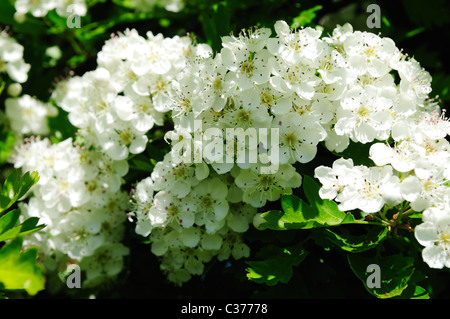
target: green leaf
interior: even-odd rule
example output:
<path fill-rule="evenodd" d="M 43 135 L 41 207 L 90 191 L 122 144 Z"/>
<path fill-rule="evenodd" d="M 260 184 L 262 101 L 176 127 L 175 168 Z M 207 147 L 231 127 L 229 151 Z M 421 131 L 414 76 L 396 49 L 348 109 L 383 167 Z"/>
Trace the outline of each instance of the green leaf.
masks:
<path fill-rule="evenodd" d="M 374 144 L 380 141 L 376 141 L 369 143 L 364 144 L 351 141 L 349 145 L 344 151 L 339 153 L 335 152 L 331 152 L 336 156 L 346 158 L 351 158 L 355 166 L 358 165 L 363 165 L 369 167 L 375 166 L 374 162 L 369 158 L 369 153 L 370 147 Z"/>
<path fill-rule="evenodd" d="M 232 27 L 230 23 L 234 10 L 232 6 L 232 2 L 220 1 L 220 2 L 213 4 L 210 10 L 204 12 L 199 16 L 199 20 L 202 26 L 203 31 L 206 37 L 206 41 L 212 48 L 216 52 L 220 50 L 221 46 L 221 37 L 228 34 L 232 31 Z"/>
<path fill-rule="evenodd" d="M 14 170 L 7 178 L 4 184 L 3 189 L 0 189 L 0 214 L 5 211 L 10 207 L 18 200 L 22 198 L 39 179 L 39 176 L 37 172 L 27 172 L 20 178 L 19 175 L 18 170 Z"/>
<path fill-rule="evenodd" d="M 144 156 L 140 156 L 136 157 L 133 157 L 130 161 L 130 168 L 148 172 L 152 172 L 154 167 L 154 164 L 149 159 Z"/>
<path fill-rule="evenodd" d="M 42 229 L 47 225 L 43 224 L 40 224 L 38 225 L 39 218 L 37 217 L 31 217 L 26 220 L 20 225 L 20 235 L 23 236 L 33 232 L 38 231 Z"/>
<path fill-rule="evenodd" d="M 293 267 L 298 265 L 304 260 L 308 253 L 299 246 L 295 246 L 290 248 L 282 248 L 274 246 L 268 246 L 260 252 L 262 260 L 258 261 L 248 261 L 246 262 L 250 267 L 246 269 L 247 273 L 247 278 L 258 283 L 264 283 L 269 286 L 273 286 L 279 283 L 288 283 L 292 276 L 293 272 Z"/>
<path fill-rule="evenodd" d="M 413 296 L 411 296 L 411 299 L 430 299 L 430 297 L 427 291 L 427 290 L 422 287 L 418 286 L 415 286 Z"/>
<path fill-rule="evenodd" d="M 25 290 L 28 294 L 33 295 L 44 289 L 45 283 L 42 268 L 37 262 L 37 249 L 33 247 L 22 252 L 22 237 L 18 237 L 0 249 L 0 282 L 6 290 Z"/>
<path fill-rule="evenodd" d="M 399 254 L 385 257 L 378 256 L 374 258 L 363 257 L 358 254 L 349 254 L 347 257 L 351 269 L 362 282 L 369 293 L 378 298 L 383 299 L 397 297 L 401 296 L 402 294 L 408 286 L 408 282 L 413 274 L 415 269 L 414 266 L 414 259 L 411 257 L 405 257 Z M 380 268 L 381 283 L 379 288 L 375 287 L 370 288 L 367 284 L 367 280 L 370 273 L 367 273 L 367 267 L 372 264 L 377 264 Z"/>
<path fill-rule="evenodd" d="M 281 200 L 281 204 L 283 212 L 275 210 L 269 211 L 260 215 L 266 221 L 259 225 L 262 229 L 267 228 L 276 230 L 299 229 L 308 229 L 318 227 L 336 226 L 343 224 L 360 223 L 360 221 L 355 220 L 354 216 L 349 213 L 341 212 L 338 208 L 336 202 L 321 199 L 318 194 L 320 187 L 311 177 L 305 176 L 303 182 L 303 189 L 309 204 L 304 201 L 295 195 L 289 194 L 282 195 Z"/>
<path fill-rule="evenodd" d="M 42 229 L 47 225 L 43 224 L 37 225 L 39 218 L 37 217 L 30 217 L 20 225 L 13 227 L 4 232 L 0 232 L 0 242 L 15 238 L 15 237 L 19 236 L 23 236 Z"/>
<path fill-rule="evenodd" d="M 0 218 L 0 234 L 2 234 L 9 230 L 15 226 L 19 218 L 20 214 L 20 210 L 16 209 L 11 211 L 10 211 L 2 216 Z"/>
<path fill-rule="evenodd" d="M 298 16 L 294 18 L 292 24 L 291 23 L 291 28 L 297 28 L 302 26 L 306 26 L 312 23 L 316 16 L 316 11 L 322 10 L 323 6 L 321 5 L 317 5 L 312 8 L 305 10 L 302 11 Z"/>
<path fill-rule="evenodd" d="M 16 139 L 14 133 L 10 131 L 4 131 L 0 129 L 0 164 L 5 163 L 10 156 L 12 155 Z"/>
<path fill-rule="evenodd" d="M 340 232 L 337 230 L 335 231 L 328 228 L 323 228 L 319 231 L 314 234 L 314 237 L 316 241 L 326 245 L 328 243 L 340 248 L 345 251 L 353 253 L 358 253 L 366 251 L 376 247 L 381 242 L 387 238 L 389 232 L 386 227 L 370 227 L 367 233 L 362 235 L 353 235 L 342 231 Z"/>

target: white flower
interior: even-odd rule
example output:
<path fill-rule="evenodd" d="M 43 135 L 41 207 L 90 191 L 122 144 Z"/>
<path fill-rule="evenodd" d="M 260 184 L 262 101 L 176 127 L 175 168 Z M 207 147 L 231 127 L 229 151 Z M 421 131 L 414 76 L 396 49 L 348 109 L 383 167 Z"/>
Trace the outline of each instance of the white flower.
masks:
<path fill-rule="evenodd" d="M 88 8 L 85 0 L 59 0 L 55 2 L 55 7 L 57 14 L 61 16 L 62 17 L 69 17 L 73 15 L 80 16 L 85 16 L 87 13 Z"/>
<path fill-rule="evenodd" d="M 151 129 L 155 123 L 162 126 L 162 114 L 156 111 L 153 106 L 152 102 L 150 98 L 146 97 L 139 96 L 135 94 L 130 94 L 126 96 L 117 96 L 113 103 L 115 111 L 120 119 L 131 122 L 135 130 L 139 132 L 145 133 Z"/>
<path fill-rule="evenodd" d="M 237 260 L 243 258 L 248 258 L 250 255 L 250 249 L 244 242 L 241 235 L 232 231 L 229 231 L 223 235 L 224 239 L 220 250 L 217 256 L 218 260 L 221 261 L 229 259 L 230 255 Z"/>
<path fill-rule="evenodd" d="M 445 110 L 442 111 L 442 114 L 440 114 L 435 110 L 430 113 L 424 113 L 422 121 L 419 122 L 419 129 L 430 139 L 442 139 L 446 137 L 450 132 L 450 124 L 449 119 L 445 117 Z"/>
<path fill-rule="evenodd" d="M 76 14 L 80 16 L 84 16 L 87 12 L 87 8 L 85 0 L 17 0 L 14 4 L 17 12 L 20 13 L 25 14 L 29 12 L 35 17 L 44 17 L 50 11 L 55 9 L 59 16 L 66 17 L 71 15 L 69 14 Z"/>
<path fill-rule="evenodd" d="M 58 249 L 65 253 L 70 257 L 75 259 L 79 259 L 93 254 L 95 250 L 103 244 L 105 240 L 105 234 L 99 231 L 99 225 L 92 222 L 92 220 L 88 218 L 83 218 L 81 212 L 77 211 L 73 211 L 63 219 L 58 227 L 60 233 L 56 236 L 52 237 L 51 240 Z"/>
<path fill-rule="evenodd" d="M 338 135 L 348 135 L 354 141 L 365 143 L 371 142 L 375 139 L 383 140 L 389 136 L 391 119 L 391 114 L 389 111 L 393 104 L 391 99 L 383 97 L 382 92 L 374 87 L 368 87 L 364 88 L 356 86 L 347 92 L 341 102 L 341 104 L 336 113 L 337 121 L 334 128 Z"/>
<path fill-rule="evenodd" d="M 412 174 L 401 181 L 400 188 L 403 198 L 411 203 L 411 208 L 417 211 L 422 211 L 435 204 L 441 202 L 448 192 L 448 187 L 444 185 L 445 181 L 444 176 L 444 170 L 441 168 L 436 168 L 430 167 L 427 170 L 427 175 L 420 178 Z"/>
<path fill-rule="evenodd" d="M 18 98 L 7 98 L 5 101 L 6 114 L 10 122 L 12 129 L 19 134 L 27 135 L 29 134 L 42 135 L 46 135 L 49 133 L 48 120 L 49 117 L 53 117 L 57 115 L 57 109 L 48 103 L 44 103 L 28 95 L 24 95 Z"/>
<path fill-rule="evenodd" d="M 278 36 L 277 38 L 271 38 L 267 40 L 267 47 L 270 53 L 281 58 L 292 66 L 302 64 L 315 67 L 317 63 L 317 59 L 321 53 L 325 45 L 319 38 L 321 34 L 321 31 L 308 27 L 292 32 L 285 21 L 277 21 L 275 24 L 275 30 Z"/>
<path fill-rule="evenodd" d="M 124 257 L 129 255 L 130 249 L 122 244 L 120 243 L 109 243 L 97 248 L 93 254 L 82 259 L 79 264 L 80 268 L 86 273 L 86 278 L 83 282 L 83 287 L 95 287 L 107 279 L 112 278 L 120 273 L 124 267 Z"/>
<path fill-rule="evenodd" d="M 23 83 L 27 81 L 28 77 L 28 73 L 30 69 L 31 65 L 24 62 L 23 55 L 24 48 L 13 38 L 3 31 L 4 32 L 0 32 L 0 73 L 6 72 L 11 79 L 19 83 Z"/>
<path fill-rule="evenodd" d="M 294 102 L 294 100 L 290 95 L 286 95 L 272 88 L 268 83 L 257 88 L 260 90 L 260 105 L 269 109 L 272 113 L 276 115 L 280 115 L 285 114 L 292 110 L 292 106 Z"/>
<path fill-rule="evenodd" d="M 235 180 L 236 185 L 243 190 L 243 201 L 257 208 L 262 207 L 266 204 L 267 200 L 272 201 L 278 200 L 282 193 L 291 193 L 293 188 L 298 188 L 301 184 L 301 178 L 300 174 L 296 172 L 295 168 L 289 164 L 280 165 L 276 173 L 272 174 L 261 174 L 260 168 L 260 164 L 252 164 L 249 169 L 242 169 Z"/>
<path fill-rule="evenodd" d="M 221 54 L 223 65 L 233 72 L 234 80 L 241 89 L 249 89 L 255 84 L 262 84 L 268 81 L 270 76 L 270 69 L 266 67 L 271 56 L 269 52 L 265 49 L 255 52 L 250 51 L 246 46 L 240 44 L 232 46 L 226 46 L 224 43 L 224 48 L 221 50 Z"/>
<path fill-rule="evenodd" d="M 273 88 L 285 94 L 292 94 L 296 93 L 299 97 L 306 100 L 310 100 L 313 98 L 315 91 L 315 86 L 321 81 L 315 74 L 316 70 L 313 68 L 303 64 L 295 64 L 286 62 L 279 58 L 273 58 L 270 60 L 272 75 L 270 78 L 270 83 Z"/>
<path fill-rule="evenodd" d="M 361 177 L 360 174 L 355 174 L 356 171 L 354 170 L 353 161 L 349 159 L 340 158 L 333 162 L 332 167 L 320 166 L 314 170 L 316 179 L 317 177 L 323 186 L 319 189 L 319 194 L 322 199 L 326 199 L 333 200 L 346 186 L 353 185 Z"/>
<path fill-rule="evenodd" d="M 249 128 L 269 128 L 272 120 L 267 108 L 260 104 L 261 97 L 259 93 L 256 89 L 249 89 L 239 93 L 239 95 L 235 96 L 232 101 L 230 106 L 224 111 L 222 122 L 225 127 L 234 128 L 241 128 L 245 130 Z"/>
<path fill-rule="evenodd" d="M 423 101 L 428 95 L 431 91 L 431 77 L 429 72 L 425 71 L 417 61 L 413 58 L 407 60 L 403 59 L 396 64 L 395 67 L 398 71 L 401 80 L 400 83 L 400 88 L 401 92 L 405 92 L 410 96 L 415 98 L 419 103 Z"/>
<path fill-rule="evenodd" d="M 214 233 L 225 225 L 225 218 L 227 215 L 229 209 L 229 205 L 226 199 L 228 190 L 225 184 L 217 177 L 211 177 L 203 181 L 193 188 L 192 192 L 185 199 L 188 204 L 195 209 L 195 224 L 199 226 L 205 226 L 206 232 L 209 233 Z"/>
<path fill-rule="evenodd" d="M 450 268 L 450 216 L 448 213 L 448 205 L 446 209 L 447 210 L 436 207 L 431 207 L 423 212 L 423 223 L 415 227 L 415 237 L 420 244 L 425 247 L 422 252 L 423 260 L 432 268 L 436 268 L 440 269 L 444 267 Z"/>
<path fill-rule="evenodd" d="M 192 187 L 198 184 L 199 180 L 195 176 L 195 168 L 188 164 L 182 162 L 177 164 L 172 162 L 170 152 L 164 158 L 164 160 L 156 164 L 152 173 L 151 176 L 154 182 L 154 188 L 156 191 L 163 190 L 170 190 L 170 192 L 179 198 L 183 198 L 190 192 Z"/>
<path fill-rule="evenodd" d="M 109 155 L 114 160 L 122 160 L 127 158 L 129 154 L 137 154 L 141 153 L 145 150 L 148 139 L 146 135 L 137 130 L 133 127 L 129 127 L 124 123 L 117 122 L 115 127 L 109 129 L 98 136 L 99 142 L 105 153 Z"/>
<path fill-rule="evenodd" d="M 242 203 L 229 203 L 229 212 L 226 218 L 227 222 L 227 226 L 233 231 L 239 233 L 244 233 L 249 229 L 249 225 L 252 223 L 254 215 L 257 213 L 257 209 L 250 205 Z"/>
<path fill-rule="evenodd" d="M 266 42 L 269 38 L 271 34 L 271 30 L 268 28 L 256 28 L 247 30 L 243 29 L 239 34 L 238 37 L 232 35 L 222 37 L 222 43 L 223 47 L 232 49 L 236 49 L 240 48 L 245 47 L 251 52 L 258 52 L 262 50 L 265 46 Z"/>
<path fill-rule="evenodd" d="M 218 111 L 222 110 L 226 103 L 228 98 L 236 88 L 236 84 L 234 80 L 230 78 L 230 73 L 228 73 L 226 68 L 222 63 L 221 55 L 217 54 L 214 58 L 211 57 L 207 59 L 200 60 L 194 65 L 192 70 L 188 70 L 197 76 L 202 80 L 201 83 L 202 88 L 199 92 L 202 97 L 200 100 L 203 105 L 200 109 L 207 110 L 211 107 L 214 111 Z"/>
<path fill-rule="evenodd" d="M 394 206 L 402 202 L 403 199 L 400 192 L 400 181 L 397 175 L 393 175 L 393 171 L 391 166 L 377 167 L 372 167 L 358 166 L 354 168 L 356 174 L 360 174 L 360 177 L 356 180 L 354 185 L 348 185 L 336 196 L 336 200 L 341 203 L 337 207 L 342 211 L 349 211 L 355 209 L 359 209 L 365 213 L 375 213 L 380 211 L 385 205 Z"/>
<path fill-rule="evenodd" d="M 376 143 L 371 146 L 369 151 L 370 157 L 376 165 L 381 166 L 389 164 L 395 169 L 400 172 L 407 172 L 412 170 L 416 167 L 416 162 L 419 156 L 419 154 L 412 149 L 409 142 L 406 140 L 396 144 L 394 148 L 392 148 L 385 144 L 381 143 Z"/>
<path fill-rule="evenodd" d="M 172 227 L 180 226 L 184 228 L 189 228 L 194 224 L 196 207 L 189 204 L 189 202 L 182 199 L 183 198 L 178 198 L 167 192 L 161 191 L 156 194 L 154 198 L 153 205 L 150 209 L 149 216 L 150 224 L 154 227 L 165 227 L 173 223 Z"/>
<path fill-rule="evenodd" d="M 381 77 L 390 71 L 392 65 L 395 65 L 400 58 L 400 52 L 391 38 L 382 38 L 373 33 L 356 31 L 353 34 L 346 36 L 343 45 L 350 68 L 359 75 L 365 74 L 367 73 L 375 77 Z"/>
<path fill-rule="evenodd" d="M 317 152 L 317 144 L 326 138 L 326 133 L 322 126 L 317 122 L 313 116 L 305 115 L 302 116 L 295 112 L 291 112 L 284 115 L 275 117 L 272 123 L 272 127 L 279 128 L 280 132 L 280 163 L 293 163 L 297 161 L 301 163 L 306 163 L 312 161 Z"/>

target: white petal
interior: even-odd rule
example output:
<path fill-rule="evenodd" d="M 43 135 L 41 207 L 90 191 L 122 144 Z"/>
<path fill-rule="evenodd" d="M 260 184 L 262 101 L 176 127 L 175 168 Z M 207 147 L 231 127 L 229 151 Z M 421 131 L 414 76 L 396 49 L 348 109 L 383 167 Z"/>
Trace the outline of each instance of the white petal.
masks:
<path fill-rule="evenodd" d="M 422 252 L 422 255 L 424 260 L 429 266 L 429 267 L 437 269 L 441 269 L 443 268 L 447 258 L 446 257 L 446 251 L 440 246 L 428 246 L 430 247 L 425 247 Z"/>
<path fill-rule="evenodd" d="M 417 177 L 413 176 L 408 176 L 401 182 L 400 186 L 400 190 L 402 194 L 402 195 L 407 201 L 414 202 L 419 197 L 421 190 L 422 190 L 421 185 Z"/>

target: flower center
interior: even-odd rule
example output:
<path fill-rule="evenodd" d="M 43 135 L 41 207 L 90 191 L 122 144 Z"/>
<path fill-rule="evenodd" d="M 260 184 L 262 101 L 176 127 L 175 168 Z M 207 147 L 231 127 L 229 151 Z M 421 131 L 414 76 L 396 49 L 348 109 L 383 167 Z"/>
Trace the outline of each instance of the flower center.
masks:
<path fill-rule="evenodd" d="M 178 214 L 179 213 L 179 209 L 178 206 L 172 205 L 170 205 L 167 210 L 170 216 L 174 216 Z"/>
<path fill-rule="evenodd" d="M 272 106 L 273 100 L 274 100 L 272 95 L 265 92 L 261 94 L 260 99 L 261 104 L 266 105 L 264 106 L 268 107 Z"/>
<path fill-rule="evenodd" d="M 187 98 L 183 99 L 184 100 L 178 102 L 178 103 L 180 106 L 182 110 L 182 112 L 186 113 L 190 111 L 191 109 L 191 103 L 190 99 Z"/>
<path fill-rule="evenodd" d="M 88 233 L 88 232 L 83 229 L 82 229 L 78 230 L 78 231 L 74 233 L 74 235 L 73 239 L 76 241 L 81 241 L 87 238 L 89 234 Z"/>
<path fill-rule="evenodd" d="M 212 208 L 214 201 L 210 196 L 204 196 L 201 201 L 201 206 L 206 209 L 208 209 Z"/>
<path fill-rule="evenodd" d="M 439 242 L 436 244 L 441 245 L 442 245 L 445 250 L 449 250 L 450 248 L 450 232 L 448 231 L 446 232 L 442 232 L 440 235 Z"/>
<path fill-rule="evenodd" d="M 90 181 L 86 186 L 86 189 L 91 193 L 95 191 L 97 188 L 97 184 L 95 180 Z"/>
<path fill-rule="evenodd" d="M 357 115 L 359 119 L 366 120 L 368 117 L 370 113 L 370 110 L 367 108 L 363 106 L 359 108 L 357 112 Z"/>
<path fill-rule="evenodd" d="M 141 112 L 146 114 L 149 113 L 150 109 L 150 106 L 148 104 L 142 103 L 140 104 L 139 104 L 138 108 Z"/>
<path fill-rule="evenodd" d="M 376 47 L 372 46 L 371 47 L 367 47 L 364 52 L 364 53 L 366 56 L 368 58 L 376 56 Z"/>
<path fill-rule="evenodd" d="M 253 62 L 254 61 L 249 60 L 244 62 L 243 62 L 241 66 L 241 71 L 247 75 L 248 76 L 252 76 L 253 73 L 255 68 Z"/>
<path fill-rule="evenodd" d="M 160 80 L 159 79 L 156 83 L 156 87 L 155 85 L 157 91 L 160 92 L 165 91 L 166 87 L 166 83 L 164 81 Z"/>
<path fill-rule="evenodd" d="M 431 180 L 427 180 L 423 185 L 425 191 L 429 193 L 433 192 L 437 187 L 435 183 Z M 449 235 L 450 237 L 450 234 Z"/>
<path fill-rule="evenodd" d="M 177 178 L 181 178 L 186 175 L 186 170 L 184 166 L 179 166 L 173 169 L 173 176 L 174 174 Z"/>
<path fill-rule="evenodd" d="M 221 91 L 223 87 L 222 82 L 223 81 L 219 78 L 218 78 L 214 79 L 214 80 L 212 84 L 212 87 L 214 91 Z"/>
<path fill-rule="evenodd" d="M 289 148 L 293 148 L 294 146 L 298 141 L 297 136 L 295 134 L 291 133 L 286 135 L 285 135 L 284 139 L 285 143 Z"/>
<path fill-rule="evenodd" d="M 272 186 L 274 183 L 274 177 L 272 176 L 265 175 L 260 178 L 260 182 L 259 183 L 262 189 L 266 190 L 265 191 L 269 190 L 270 186 Z"/>
<path fill-rule="evenodd" d="M 250 121 L 250 116 L 249 112 L 242 110 L 238 112 L 237 117 L 237 122 L 245 123 L 249 123 Z"/>
<path fill-rule="evenodd" d="M 120 133 L 120 142 L 125 145 L 130 145 L 133 139 L 133 135 L 130 131 L 126 130 Z"/>

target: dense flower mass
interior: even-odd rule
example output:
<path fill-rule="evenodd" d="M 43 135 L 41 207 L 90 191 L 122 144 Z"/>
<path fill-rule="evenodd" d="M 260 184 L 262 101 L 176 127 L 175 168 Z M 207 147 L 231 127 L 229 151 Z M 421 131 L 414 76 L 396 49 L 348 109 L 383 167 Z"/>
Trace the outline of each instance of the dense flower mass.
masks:
<path fill-rule="evenodd" d="M 436 106 L 429 98 L 431 77 L 415 60 L 405 57 L 391 39 L 365 32 L 354 31 L 349 24 L 337 27 L 329 37 L 322 37 L 319 30 L 307 28 L 292 31 L 284 21 L 275 23 L 275 37 L 267 27 L 245 30 L 237 36 L 222 37 L 222 50 L 215 55 L 207 55 L 189 63 L 169 86 L 168 96 L 171 101 L 168 106 L 173 115 L 174 129 L 166 135 L 172 146 L 171 152 L 156 166 L 152 176 L 139 183 L 134 196 L 138 233 L 150 236 L 154 254 L 163 257 L 163 268 L 174 282 L 183 282 L 202 268 L 192 268 L 187 257 L 174 259 L 174 251 L 195 253 L 198 266 L 220 252 L 230 233 L 236 232 L 237 219 L 242 226 L 238 229 L 245 232 L 257 209 L 300 186 L 301 177 L 294 167 L 295 163 L 308 163 L 315 158 L 318 144 L 322 142 L 332 152 L 342 152 L 352 143 L 374 143 L 370 155 L 378 167 L 354 166 L 351 159 L 338 159 L 332 169 L 323 166 L 316 168 L 316 175 L 323 184 L 320 195 L 325 198 L 338 201 L 341 211 L 361 210 L 365 214 L 380 212 L 386 207 L 393 207 L 407 201 L 418 211 L 439 203 L 442 192 L 448 192 L 444 172 L 438 169 L 447 158 L 446 142 L 447 120 L 436 113 Z M 398 172 L 410 172 L 413 168 L 398 170 L 397 149 L 387 152 L 388 145 L 376 142 L 393 138 L 397 147 L 409 155 L 401 157 L 412 166 L 420 147 L 425 153 L 442 151 L 441 155 L 429 157 L 441 161 L 433 163 L 434 171 L 428 168 L 430 163 L 419 162 L 423 174 L 407 176 Z M 241 140 L 228 135 L 225 130 L 242 128 Z M 210 239 L 213 234 L 218 242 L 216 246 L 203 245 L 204 237 Z M 262 167 L 272 168 L 264 173 Z"/>
<path fill-rule="evenodd" d="M 336 27 L 330 35 L 324 36 L 319 28 L 291 29 L 285 21 L 279 21 L 274 24 L 275 35 L 267 28 L 253 28 L 222 38 L 222 49 L 214 55 L 209 45 L 193 43 L 190 37 L 168 37 L 150 32 L 144 38 L 135 30 L 126 30 L 107 41 L 97 56 L 97 68 L 80 76 L 75 76 L 59 84 L 52 96 L 55 103 L 68 113 L 69 121 L 79 129 L 74 143 L 71 139 L 53 145 L 47 140 L 32 139 L 18 152 L 15 165 L 25 170 L 38 170 L 42 177 L 29 202 L 23 209 L 28 216 L 39 216 L 49 225 L 49 235 L 35 235 L 31 241 L 43 248 L 45 263 L 51 270 L 73 262 L 82 265 L 92 283 L 118 273 L 128 249 L 121 244 L 126 210 L 137 234 L 150 239 L 152 253 L 160 258 L 162 270 L 170 281 L 181 284 L 204 272 L 205 264 L 215 258 L 219 260 L 248 257 L 251 249 L 243 240 L 259 209 L 300 187 L 303 179 L 296 167 L 315 160 L 320 145 L 334 154 L 343 153 L 352 143 L 371 144 L 369 157 L 375 165 L 356 165 L 351 157 L 337 159 L 331 167 L 317 166 L 314 172 L 321 185 L 320 198 L 337 201 L 340 211 L 359 210 L 366 215 L 401 207 L 402 213 L 423 211 L 424 223 L 416 227 L 416 239 L 424 246 L 423 257 L 430 267 L 441 268 L 450 266 L 448 216 L 450 202 L 449 171 L 450 151 L 446 137 L 450 130 L 449 121 L 430 97 L 431 77 L 415 60 L 404 55 L 391 39 L 370 33 L 356 31 L 348 24 Z M 155 125 L 161 126 L 170 118 L 173 129 L 164 134 L 170 150 L 147 177 L 137 181 L 131 193 L 131 202 L 121 188 L 130 157 L 144 152 L 148 143 L 148 133 Z M 32 131 L 17 118 L 12 120 L 23 135 Z M 10 100 L 10 107 L 29 112 L 18 100 Z"/>
<path fill-rule="evenodd" d="M 26 244 L 39 246 L 42 261 L 48 274 L 63 272 L 72 264 L 83 265 L 83 270 L 86 274 L 85 287 L 93 286 L 115 277 L 122 269 L 124 256 L 128 255 L 128 248 L 121 243 L 124 235 L 128 198 L 127 193 L 120 190 L 121 179 L 128 171 L 127 161 L 117 162 L 95 150 L 90 150 L 74 145 L 71 139 L 52 145 L 48 139 L 37 139 L 33 138 L 21 147 L 15 159 L 15 166 L 27 171 L 39 171 L 40 181 L 32 190 L 33 195 L 27 204 L 22 205 L 21 209 L 25 217 L 39 217 L 47 226 L 47 232 L 31 234 L 27 239 Z"/>

